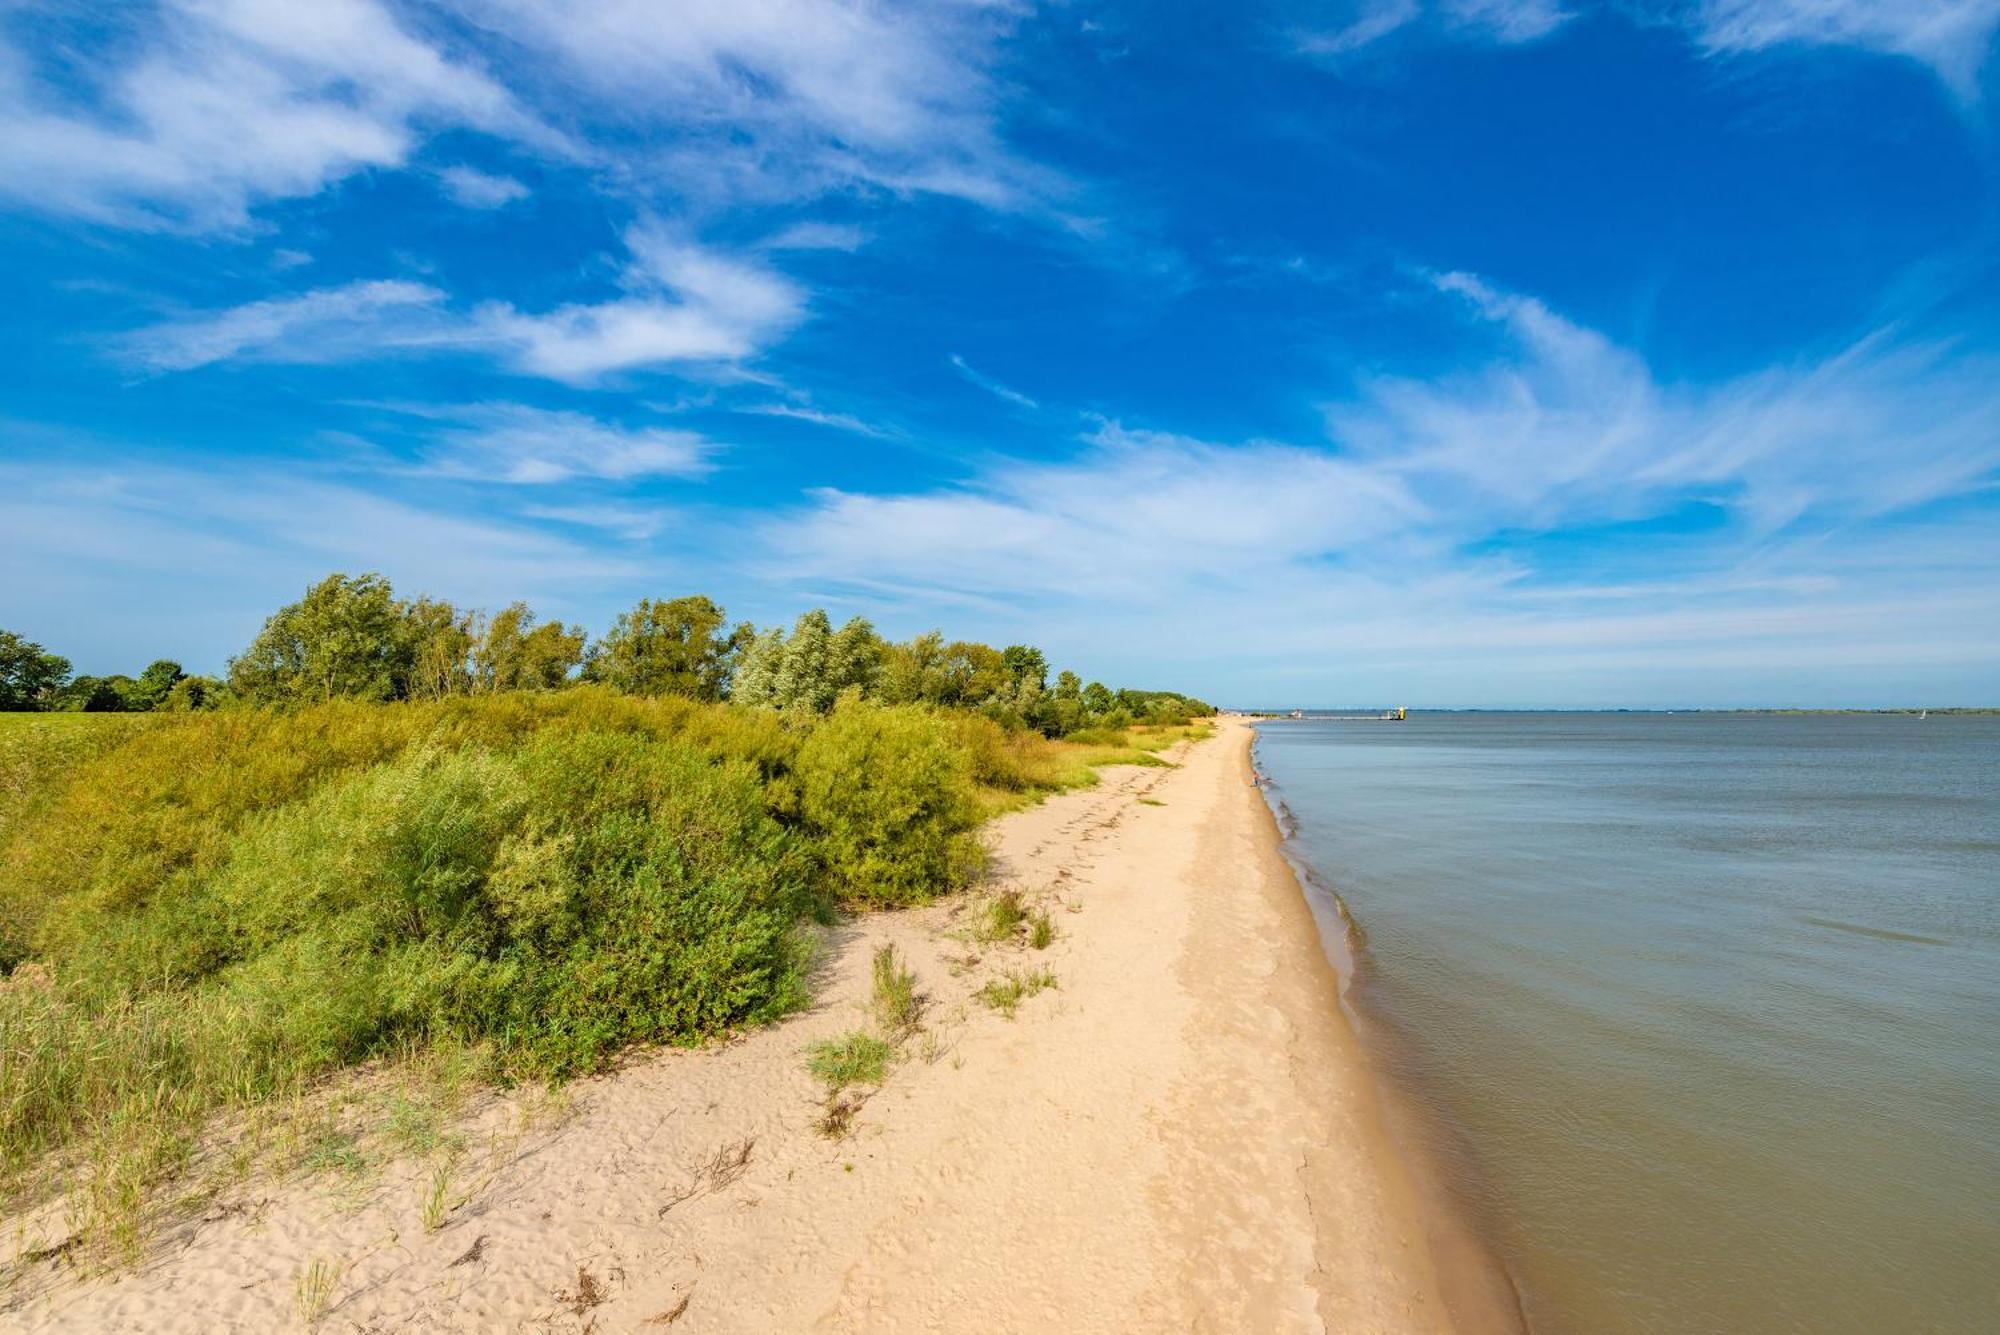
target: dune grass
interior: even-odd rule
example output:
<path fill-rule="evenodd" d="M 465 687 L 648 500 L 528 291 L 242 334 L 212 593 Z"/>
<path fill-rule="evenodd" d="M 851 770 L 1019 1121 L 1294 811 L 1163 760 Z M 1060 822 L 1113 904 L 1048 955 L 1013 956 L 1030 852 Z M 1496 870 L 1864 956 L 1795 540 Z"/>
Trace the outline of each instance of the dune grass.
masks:
<path fill-rule="evenodd" d="M 871 1004 L 877 1020 L 886 1033 L 893 1035 L 905 1035 L 916 1026 L 921 1006 L 916 990 L 916 975 L 901 960 L 893 944 L 883 944 L 872 957 L 872 985 Z"/>
<path fill-rule="evenodd" d="M 1043 991 L 1057 987 L 1056 975 L 1045 967 L 1033 970 L 1009 971 L 999 978 L 989 981 L 975 995 L 978 1000 L 1010 1019 L 1014 1018 L 1022 1001 Z"/>
<path fill-rule="evenodd" d="M 808 1069 L 834 1093 L 850 1085 L 880 1085 L 886 1077 L 887 1066 L 894 1053 L 893 1045 L 880 1038 L 859 1029 L 844 1033 L 836 1038 L 815 1043 L 808 1050 Z"/>

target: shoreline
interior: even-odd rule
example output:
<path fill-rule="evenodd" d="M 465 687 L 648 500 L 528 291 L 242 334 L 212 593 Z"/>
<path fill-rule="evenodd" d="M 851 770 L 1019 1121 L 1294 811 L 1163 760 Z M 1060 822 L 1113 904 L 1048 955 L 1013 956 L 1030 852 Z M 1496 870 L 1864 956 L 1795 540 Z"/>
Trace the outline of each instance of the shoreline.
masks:
<path fill-rule="evenodd" d="M 1420 1098 L 1400 1083 L 1380 1045 L 1393 1041 L 1393 1033 L 1365 1008 L 1364 972 L 1369 968 L 1365 927 L 1353 917 L 1342 897 L 1292 851 L 1298 821 L 1275 781 L 1256 763 L 1255 738 L 1260 719 L 1250 723 L 1252 741 L 1246 755 L 1272 838 L 1301 904 L 1305 906 L 1327 967 L 1336 975 L 1339 1011 L 1379 1098 L 1380 1113 L 1391 1153 L 1412 1186 L 1445 1303 L 1462 1335 L 1527 1335 L 1530 1329 L 1518 1287 L 1493 1240 L 1493 1232 L 1467 1198 L 1439 1140 L 1457 1133 L 1423 1108 Z"/>
<path fill-rule="evenodd" d="M 236 1182 L 130 1272 L 96 1279 L 63 1272 L 60 1259 L 20 1264 L 45 1239 L 24 1238 L 0 1326 L 25 1329 L 264 1330 L 296 1323 L 293 1306 L 314 1266 L 335 1277 L 320 1330 L 672 1329 L 680 1331 L 1343 1331 L 1475 1335 L 1488 1328 L 1461 1316 L 1419 1192 L 1397 1152 L 1364 1048 L 1341 1008 L 1339 981 L 1252 773 L 1250 726 L 1225 717 L 1211 739 L 1177 747 L 1171 768 L 1106 768 L 1099 783 L 1000 818 L 988 827 L 995 877 L 1050 912 L 1057 934 L 1048 949 L 977 943 L 970 933 L 981 895 L 850 919 L 826 931 L 814 1003 L 802 1014 L 699 1050 L 636 1053 L 615 1072 L 572 1085 L 561 1109 L 538 1114 L 524 1092 L 482 1094 L 455 1125 L 451 1210 L 440 1224 L 419 1217 L 437 1161 L 386 1155 L 364 1174 Z M 818 1129 L 824 1092 L 804 1068 L 806 1046 L 867 1024 L 870 957 L 891 944 L 918 976 L 923 1023 L 839 1139 Z M 977 1001 L 984 985 L 1035 968 L 1056 979 L 1010 1018 Z M 736 1154 L 732 1172 L 703 1174 Z"/>

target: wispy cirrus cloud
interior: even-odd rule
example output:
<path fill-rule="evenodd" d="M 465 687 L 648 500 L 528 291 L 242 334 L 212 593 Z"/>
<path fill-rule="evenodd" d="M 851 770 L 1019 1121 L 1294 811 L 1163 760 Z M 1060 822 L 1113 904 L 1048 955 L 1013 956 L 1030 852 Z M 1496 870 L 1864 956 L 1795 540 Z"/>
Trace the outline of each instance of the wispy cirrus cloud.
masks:
<path fill-rule="evenodd" d="M 614 372 L 740 361 L 754 356 L 805 318 L 805 293 L 793 283 L 758 261 L 710 250 L 647 225 L 627 232 L 630 255 L 622 276 L 624 296 L 531 312 L 500 301 L 459 309 L 439 287 L 402 280 L 364 281 L 170 319 L 121 337 L 115 348 L 127 362 L 154 371 L 183 371 L 230 361 L 310 364 L 448 351 L 473 352 L 497 358 L 518 372 L 586 385 Z"/>
<path fill-rule="evenodd" d="M 914 620 L 968 606 L 1002 621 L 1022 604 L 1091 658 L 1133 671 L 1164 657 L 1208 663 L 1232 680 L 1304 683 L 1308 698 L 1326 699 L 1336 676 L 1364 700 L 1419 698 L 1426 681 L 1460 701 L 1492 703 L 1696 698 L 1709 668 L 1784 696 L 1785 676 L 1840 663 L 1840 688 L 1872 699 L 1867 673 L 1891 666 L 1889 644 L 1928 643 L 1929 661 L 1904 660 L 1891 692 L 1975 680 L 2000 654 L 1987 626 L 2000 607 L 2000 534 L 1951 510 L 2000 486 L 2000 366 L 1947 341 L 1913 341 L 1886 330 L 1821 357 L 1703 386 L 1663 381 L 1639 354 L 1527 297 L 1448 273 L 1431 286 L 1499 348 L 1466 371 L 1422 380 L 1373 377 L 1328 409 L 1329 445 L 1218 444 L 1107 425 L 1069 462 L 997 464 L 957 486 L 887 496 L 828 491 L 766 525 L 771 573 L 813 588 L 850 587 Z M 1692 505 L 1716 516 L 1691 528 L 1675 520 Z"/>
<path fill-rule="evenodd" d="M 1328 410 L 1331 434 L 1355 453 L 1439 499 L 1440 510 L 1477 525 L 1543 527 L 1631 518 L 1692 498 L 1733 511 L 1756 531 L 1773 531 L 1804 515 L 1829 520 L 1896 512 L 1965 490 L 2000 468 L 2000 360 L 1941 341 L 1913 340 L 1883 329 L 1818 360 L 1702 385 L 1663 384 L 1638 354 L 1562 317 L 1534 298 L 1495 289 L 1472 275 L 1452 273 L 1432 280 L 1439 291 L 1506 336 L 1505 355 L 1466 374 L 1422 381 L 1385 377 L 1364 381 L 1361 394 Z M 1898 442 L 1893 464 L 1884 463 L 1884 441 Z"/>
<path fill-rule="evenodd" d="M 1683 30 L 1701 51 L 1712 57 L 1736 56 L 1789 46 L 1838 46 L 1909 58 L 1928 66 L 1962 102 L 1978 99 L 1980 72 L 1992 52 L 1996 30 L 2000 30 L 2000 0 L 1663 0 L 1647 0 L 1626 10 L 1636 20 Z M 1304 56 L 1334 59 L 1349 56 L 1401 32 L 1423 30 L 1455 40 L 1515 45 L 1547 38 L 1582 13 L 1562 0 L 1364 0 L 1331 13 L 1316 9 L 1314 19 L 1296 26 L 1293 45 Z"/>
<path fill-rule="evenodd" d="M 119 38 L 82 48 L 44 47 L 31 55 L 20 39 L 34 30 L 20 10 L 0 33 L 0 191 L 17 205 L 129 227 L 199 230 L 241 229 L 260 201 L 310 195 L 359 170 L 401 167 L 434 128 L 464 126 L 549 147 L 557 142 L 474 60 L 450 57 L 412 31 L 377 0 L 320 0 L 302 5 L 276 0 L 169 0 L 155 7 L 132 7 L 115 15 Z"/>
<path fill-rule="evenodd" d="M 551 0 L 502 0 L 463 8 L 509 50 L 556 62 L 558 77 L 530 80 L 545 97 L 550 88 L 615 113 L 617 122 L 665 132 L 641 152 L 628 145 L 626 169 L 643 172 L 649 157 L 680 191 L 716 200 L 795 199 L 862 184 L 900 192 L 950 195 L 994 208 L 1025 208 L 1060 187 L 1060 178 L 1009 148 L 999 126 L 1004 87 L 995 71 L 1001 41 L 1024 12 L 1011 5 L 962 4 L 886 5 L 867 0 L 690 0 L 670 6 L 622 0 L 580 6 Z"/>
<path fill-rule="evenodd" d="M 185 315 L 135 331 L 116 340 L 114 348 L 126 362 L 151 371 L 174 372 L 235 360 L 300 363 L 326 363 L 451 345 L 460 333 L 446 307 L 447 293 L 429 284 L 403 280 L 370 280 L 250 302 L 221 311 Z"/>
<path fill-rule="evenodd" d="M 1336 22 L 1310 25 L 1295 33 L 1298 52 L 1307 56 L 1338 57 L 1357 52 L 1407 28 L 1426 26 L 1460 39 L 1479 40 L 1514 45 L 1534 41 L 1553 33 L 1574 17 L 1576 12 L 1558 0 L 1366 0 L 1350 7 Z"/>
<path fill-rule="evenodd" d="M 970 365 L 962 355 L 954 353 L 949 356 L 949 362 L 964 379 L 990 394 L 1016 406 L 1031 410 L 1039 409 L 1040 403 L 1030 396 L 982 372 Z"/>
<path fill-rule="evenodd" d="M 427 415 L 446 417 L 453 424 L 431 434 L 422 456 L 421 470 L 437 476 L 523 485 L 544 485 L 583 479 L 622 481 L 658 477 L 695 478 L 711 472 L 720 446 L 695 432 L 659 427 L 628 427 L 572 411 L 559 411 L 512 403 L 491 403 L 427 410 Z"/>
<path fill-rule="evenodd" d="M 771 417 L 805 422 L 820 426 L 878 439 L 892 439 L 897 433 L 850 414 L 831 412 L 800 404 L 782 403 L 761 403 L 737 406 L 730 411 L 747 415 Z"/>
<path fill-rule="evenodd" d="M 1736 54 L 1787 45 L 1836 45 L 1902 56 L 1927 64 L 1963 101 L 1977 99 L 1979 73 L 1992 51 L 1994 35 L 2000 27 L 2000 0 L 1703 0 L 1685 17 L 1700 45 L 1712 54 Z"/>

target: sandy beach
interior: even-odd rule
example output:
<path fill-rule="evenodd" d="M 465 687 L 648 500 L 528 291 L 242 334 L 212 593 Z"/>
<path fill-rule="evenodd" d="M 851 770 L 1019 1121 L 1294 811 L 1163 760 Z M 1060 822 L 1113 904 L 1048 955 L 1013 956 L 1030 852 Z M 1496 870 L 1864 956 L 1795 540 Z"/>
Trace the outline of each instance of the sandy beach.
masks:
<path fill-rule="evenodd" d="M 409 1158 L 356 1177 L 244 1182 L 156 1241 L 139 1268 L 111 1277 L 74 1277 L 59 1258 L 20 1264 L 0 1325 L 10 1329 L 192 1332 L 297 1329 L 304 1276 L 332 1276 L 319 1330 L 1032 1331 L 1438 1332 L 1451 1328 L 1414 1193 L 1384 1134 L 1380 1106 L 1249 763 L 1250 726 L 1223 718 L 1214 738 L 1172 752 L 1173 768 L 1111 768 L 1099 785 L 1000 819 L 990 829 L 995 878 L 1051 908 L 1059 934 L 1047 950 L 977 944 L 965 930 L 977 898 L 856 919 L 829 932 L 814 1007 L 786 1022 L 704 1050 L 645 1053 L 550 1105 L 527 1096 L 485 1095 L 466 1116 L 443 1226 L 427 1230 L 419 1208 L 436 1166 Z M 824 1095 L 802 1057 L 808 1044 L 864 1023 L 871 951 L 892 942 L 916 970 L 924 1025 L 839 1139 L 818 1127 Z M 1024 1000 L 1012 1020 L 975 1001 L 974 992 L 1009 970 L 1047 966 L 1058 985 Z M 14 1228 L 17 1257 L 51 1241 L 46 1218 Z"/>

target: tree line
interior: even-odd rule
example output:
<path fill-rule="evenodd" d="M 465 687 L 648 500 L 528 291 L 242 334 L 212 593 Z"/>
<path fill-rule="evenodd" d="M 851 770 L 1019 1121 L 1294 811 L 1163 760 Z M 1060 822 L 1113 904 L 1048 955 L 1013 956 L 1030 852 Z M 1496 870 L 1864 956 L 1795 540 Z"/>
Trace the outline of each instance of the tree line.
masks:
<path fill-rule="evenodd" d="M 211 709 L 241 704 L 293 706 L 340 698 L 388 702 L 525 690 L 559 690 L 581 680 L 639 696 L 674 695 L 784 711 L 827 712 L 845 692 L 887 704 L 921 704 L 980 712 L 1011 728 L 1033 729 L 1052 737 L 1143 722 L 1178 722 L 1213 711 L 1203 702 L 1174 692 L 1114 689 L 1063 670 L 1051 682 L 1046 656 L 1036 647 L 946 640 L 935 630 L 902 642 L 887 640 L 860 616 L 836 627 L 823 609 L 806 611 L 790 628 L 730 624 L 722 607 L 703 595 L 642 600 L 593 641 L 580 626 L 541 620 L 522 602 L 490 615 L 427 597 L 400 600 L 384 576 L 334 573 L 270 616 L 251 644 L 230 661 L 225 679 L 188 675 L 173 661 L 157 660 L 137 676 L 71 677 L 69 662 L 12 632 L 0 631 L 0 709 L 119 711 Z"/>

